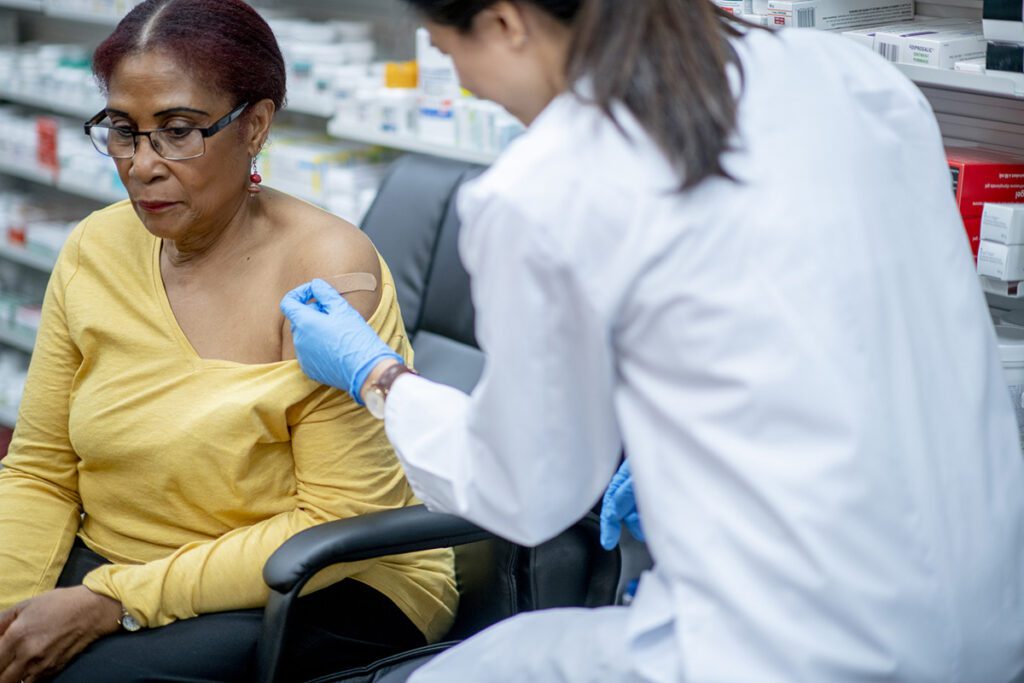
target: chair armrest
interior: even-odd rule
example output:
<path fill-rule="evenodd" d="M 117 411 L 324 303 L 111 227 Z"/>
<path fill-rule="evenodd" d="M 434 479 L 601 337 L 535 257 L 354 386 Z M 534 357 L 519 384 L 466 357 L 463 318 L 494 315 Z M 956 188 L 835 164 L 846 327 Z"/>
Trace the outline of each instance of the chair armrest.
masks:
<path fill-rule="evenodd" d="M 334 564 L 459 545 L 492 538 L 492 534 L 456 516 L 432 512 L 420 505 L 369 514 L 322 524 L 298 533 L 279 547 L 268 560 L 263 571 L 264 580 L 270 588 L 279 593 L 288 593 L 323 569 Z"/>
<path fill-rule="evenodd" d="M 258 681 L 269 683 L 276 680 L 286 637 L 289 616 L 294 603 L 305 584 L 322 569 L 335 564 L 399 554 L 460 545 L 493 538 L 492 534 L 456 516 L 431 512 L 422 505 L 384 511 L 322 524 L 298 533 L 280 546 L 269 558 L 263 569 L 263 578 L 271 590 L 265 610 L 257 657 Z"/>

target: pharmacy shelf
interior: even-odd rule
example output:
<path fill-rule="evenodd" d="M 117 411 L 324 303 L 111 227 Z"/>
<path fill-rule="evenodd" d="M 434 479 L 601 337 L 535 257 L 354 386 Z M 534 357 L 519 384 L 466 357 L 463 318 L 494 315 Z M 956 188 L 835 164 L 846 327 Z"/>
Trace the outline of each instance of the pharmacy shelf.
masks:
<path fill-rule="evenodd" d="M 11 102 L 70 116 L 86 121 L 102 108 L 103 104 L 88 105 L 58 101 L 54 99 L 17 91 L 0 86 L 0 100 L 5 100 Z"/>
<path fill-rule="evenodd" d="M 339 124 L 335 119 L 328 123 L 328 133 L 333 137 L 406 151 L 465 161 L 485 165 L 493 163 L 499 155 L 491 152 L 481 152 L 425 142 L 415 137 L 379 132 Z"/>
<path fill-rule="evenodd" d="M 82 179 L 72 176 L 61 176 L 56 184 L 56 188 L 64 192 L 95 200 L 105 204 L 112 204 L 127 199 L 127 192 L 113 189 L 99 187 L 89 183 L 89 179 Z"/>
<path fill-rule="evenodd" d="M 52 186 L 56 186 L 56 173 L 45 169 L 26 165 L 11 163 L 0 156 L 0 173 L 28 180 L 42 184 Z"/>
<path fill-rule="evenodd" d="M 34 335 L 20 331 L 5 325 L 0 325 L 0 344 L 15 348 L 26 352 L 31 353 L 33 349 L 35 340 Z"/>
<path fill-rule="evenodd" d="M 18 412 L 16 408 L 8 406 L 0 406 L 0 426 L 5 426 L 10 428 L 14 428 L 16 424 Z"/>
<path fill-rule="evenodd" d="M 335 112 L 333 106 L 328 102 L 318 99 L 298 96 L 294 97 L 289 95 L 285 109 L 286 112 L 292 112 L 322 118 L 329 118 L 333 116 Z"/>
<path fill-rule="evenodd" d="M 27 10 L 40 11 L 43 9 L 43 0 L 0 0 L 0 8 L 23 9 Z"/>
<path fill-rule="evenodd" d="M 47 16 L 86 23 L 90 23 L 111 26 L 116 26 L 124 16 L 118 16 L 58 7 L 46 6 L 45 11 Z"/>
<path fill-rule="evenodd" d="M 85 180 L 80 180 L 73 177 L 60 178 L 57 174 L 44 169 L 14 164 L 0 158 L 0 174 L 25 179 L 56 188 L 66 193 L 73 194 L 107 204 L 123 200 L 127 197 L 126 193 L 98 187 Z"/>
<path fill-rule="evenodd" d="M 938 69 L 898 63 L 898 68 L 913 81 L 919 85 L 1008 98 L 1024 98 L 1024 74 L 999 73 L 995 74 L 991 72 L 983 74 Z"/>
<path fill-rule="evenodd" d="M 48 272 L 52 271 L 55 261 L 54 257 L 41 255 L 30 251 L 25 248 L 12 246 L 0 243 L 0 259 L 5 259 L 44 272 Z"/>

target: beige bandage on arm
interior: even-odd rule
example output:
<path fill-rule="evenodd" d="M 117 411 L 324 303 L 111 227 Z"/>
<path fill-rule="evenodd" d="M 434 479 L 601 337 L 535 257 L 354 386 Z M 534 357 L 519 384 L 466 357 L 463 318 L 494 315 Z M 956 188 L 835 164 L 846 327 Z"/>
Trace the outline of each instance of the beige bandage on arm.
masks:
<path fill-rule="evenodd" d="M 325 278 L 322 278 L 330 284 L 342 295 L 350 293 L 363 291 L 374 292 L 377 288 L 377 279 L 373 274 L 362 272 L 357 273 L 347 273 Z"/>

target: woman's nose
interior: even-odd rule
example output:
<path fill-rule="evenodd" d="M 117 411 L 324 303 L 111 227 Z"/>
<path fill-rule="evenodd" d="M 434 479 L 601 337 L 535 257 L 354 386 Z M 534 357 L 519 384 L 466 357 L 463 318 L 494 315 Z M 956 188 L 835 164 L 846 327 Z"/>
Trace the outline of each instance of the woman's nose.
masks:
<path fill-rule="evenodd" d="M 128 173 L 143 183 L 148 183 L 165 175 L 167 170 L 165 161 L 156 151 L 149 136 L 139 136 L 136 141 L 134 155 L 131 161 L 131 167 Z"/>

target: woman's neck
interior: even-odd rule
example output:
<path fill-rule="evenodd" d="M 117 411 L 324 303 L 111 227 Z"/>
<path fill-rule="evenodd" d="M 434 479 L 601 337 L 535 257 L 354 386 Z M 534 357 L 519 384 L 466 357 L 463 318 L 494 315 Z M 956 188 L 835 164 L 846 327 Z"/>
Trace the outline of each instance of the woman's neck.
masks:
<path fill-rule="evenodd" d="M 217 226 L 188 235 L 178 240 L 163 239 L 162 251 L 168 265 L 174 268 L 186 268 L 190 269 L 226 266 L 236 262 L 240 256 L 250 251 L 262 241 L 263 233 L 262 229 L 265 224 L 263 207 L 264 199 L 260 194 L 253 199 L 247 198 L 242 201 L 228 220 Z"/>

